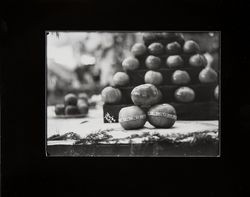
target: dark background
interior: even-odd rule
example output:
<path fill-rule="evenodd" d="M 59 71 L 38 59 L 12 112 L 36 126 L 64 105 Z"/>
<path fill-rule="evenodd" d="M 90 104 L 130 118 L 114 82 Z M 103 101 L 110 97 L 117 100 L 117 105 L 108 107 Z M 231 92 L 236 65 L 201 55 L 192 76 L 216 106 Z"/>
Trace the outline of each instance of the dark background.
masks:
<path fill-rule="evenodd" d="M 148 2 L 123 1 L 119 2 L 76 1 L 42 0 L 32 3 L 27 1 L 20 4 L 10 1 L 1 7 L 1 65 L 1 114 L 1 184 L 2 195 L 11 197 L 44 195 L 65 196 L 75 195 L 94 196 L 98 193 L 118 196 L 122 194 L 146 193 L 152 196 L 183 193 L 187 195 L 212 196 L 219 194 L 234 196 L 244 191 L 247 182 L 243 179 L 246 174 L 247 163 L 242 160 L 246 157 L 248 123 L 246 123 L 249 110 L 248 79 L 249 34 L 245 24 L 248 7 L 230 3 L 226 4 L 221 1 L 185 1 L 181 2 L 173 1 L 165 3 L 156 1 Z M 221 86 L 222 101 L 221 122 L 222 131 L 221 136 L 221 158 L 215 158 L 55 158 L 46 158 L 45 151 L 45 40 L 44 30 L 181 30 L 222 31 L 221 46 L 222 77 Z"/>

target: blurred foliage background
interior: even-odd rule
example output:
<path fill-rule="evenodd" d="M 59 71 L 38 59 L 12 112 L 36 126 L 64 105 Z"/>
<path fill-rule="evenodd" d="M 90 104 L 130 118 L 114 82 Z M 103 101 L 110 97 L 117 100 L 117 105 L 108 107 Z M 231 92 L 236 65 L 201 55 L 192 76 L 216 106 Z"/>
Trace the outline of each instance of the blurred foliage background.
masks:
<path fill-rule="evenodd" d="M 135 42 L 142 42 L 142 32 L 47 32 L 47 104 L 52 105 L 63 102 L 63 96 L 70 92 L 78 94 L 77 93 L 85 92 L 90 96 L 99 94 L 103 88 L 110 84 L 113 76 L 117 71 L 122 71 L 122 62 L 124 58 L 130 55 L 130 49 Z M 183 32 L 185 39 L 192 39 L 198 42 L 209 63 L 215 70 L 219 70 L 219 32 L 213 32 L 199 33 L 197 32 Z"/>

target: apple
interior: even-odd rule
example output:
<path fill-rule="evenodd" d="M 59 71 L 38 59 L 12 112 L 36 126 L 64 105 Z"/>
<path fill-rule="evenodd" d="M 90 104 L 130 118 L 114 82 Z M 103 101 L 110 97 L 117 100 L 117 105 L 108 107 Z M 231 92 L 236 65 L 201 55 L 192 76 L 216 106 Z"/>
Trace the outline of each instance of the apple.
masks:
<path fill-rule="evenodd" d="M 78 96 L 78 101 L 80 99 L 81 100 L 85 100 L 88 105 L 88 103 L 89 97 L 87 93 L 83 92 L 81 93 L 79 93 Z"/>
<path fill-rule="evenodd" d="M 150 84 L 156 85 L 160 85 L 162 83 L 163 79 L 163 77 L 161 73 L 160 72 L 152 71 L 150 70 L 149 72 L 148 70 L 144 77 L 144 82 Z"/>
<path fill-rule="evenodd" d="M 131 99 L 135 105 L 141 105 L 139 106 L 146 105 L 144 106 L 156 104 L 161 100 L 162 96 L 162 94 L 160 90 L 155 86 L 151 84 L 141 84 L 143 85 L 136 86 L 131 92 Z"/>
<path fill-rule="evenodd" d="M 64 104 L 57 104 L 55 107 L 55 114 L 58 115 L 64 115 L 65 113 L 65 108 Z"/>
<path fill-rule="evenodd" d="M 70 105 L 76 105 L 77 103 L 77 96 L 75 94 L 71 93 L 70 93 L 66 95 L 65 94 L 64 101 L 65 106 Z"/>
<path fill-rule="evenodd" d="M 132 46 L 131 51 L 131 52 L 135 57 L 139 57 L 145 55 L 147 52 L 147 47 L 142 43 L 136 43 Z"/>
<path fill-rule="evenodd" d="M 163 34 L 162 32 L 160 36 L 161 38 L 162 39 L 163 39 L 165 44 L 172 43 L 170 42 L 175 42 L 175 41 L 179 43 L 182 46 L 184 43 L 185 42 L 184 37 L 182 33 L 167 32 L 163 32 Z"/>
<path fill-rule="evenodd" d="M 180 53 L 181 51 L 181 46 L 178 42 L 174 41 L 176 42 L 172 42 L 166 45 L 166 50 L 167 54 L 172 55 L 176 55 Z"/>
<path fill-rule="evenodd" d="M 80 114 L 87 114 L 89 109 L 89 108 L 88 104 L 84 101 L 86 100 L 79 99 L 77 103 L 77 106 L 80 112 Z"/>
<path fill-rule="evenodd" d="M 84 99 L 81 98 L 77 100 L 77 107 L 79 104 L 83 104 L 88 106 L 90 104 Z"/>
<path fill-rule="evenodd" d="M 178 101 L 186 103 L 189 102 L 193 101 L 195 98 L 195 94 L 194 90 L 188 87 L 182 87 L 178 88 L 175 92 L 175 97 Z"/>
<path fill-rule="evenodd" d="M 185 42 L 184 35 L 181 33 L 175 33 L 176 39 L 177 42 L 182 46 L 183 46 Z"/>
<path fill-rule="evenodd" d="M 154 106 L 153 106 L 148 110 L 147 114 L 149 123 L 157 128 L 171 128 L 174 124 L 177 119 L 176 112 L 175 108 L 171 105 L 167 104 L 159 104 Z"/>
<path fill-rule="evenodd" d="M 160 39 L 163 39 L 167 41 L 168 42 L 172 41 L 175 37 L 175 33 L 173 32 L 161 32 L 163 33 L 159 33 L 158 36 Z"/>
<path fill-rule="evenodd" d="M 217 80 L 217 72 L 212 68 L 207 66 L 207 67 L 202 70 L 199 74 L 199 78 L 200 82 L 205 83 L 209 83 L 216 82 Z"/>
<path fill-rule="evenodd" d="M 146 67 L 153 70 L 158 69 L 161 65 L 161 59 L 158 57 L 151 55 L 150 55 L 146 58 L 145 63 Z"/>
<path fill-rule="evenodd" d="M 113 82 L 114 86 L 119 86 L 117 87 L 121 86 L 124 86 L 129 84 L 129 81 L 130 79 L 127 73 L 123 72 L 117 72 L 113 77 Z"/>
<path fill-rule="evenodd" d="M 164 52 L 164 46 L 160 43 L 155 42 L 155 43 L 150 44 L 148 47 L 148 52 L 152 55 L 157 55 L 155 56 L 159 55 L 162 55 Z"/>
<path fill-rule="evenodd" d="M 83 99 L 88 100 L 89 97 L 87 93 L 83 92 L 78 94 L 78 99 Z"/>
<path fill-rule="evenodd" d="M 156 41 L 157 41 L 158 37 L 157 39 L 157 34 L 156 33 L 148 32 L 146 33 L 144 33 L 143 36 L 143 40 L 146 45 L 148 45 Z"/>
<path fill-rule="evenodd" d="M 67 105 L 65 108 L 65 114 L 68 115 L 75 115 L 80 114 L 80 112 L 77 106 L 73 105 Z"/>
<path fill-rule="evenodd" d="M 200 46 L 195 41 L 191 40 L 186 40 L 188 41 L 185 41 L 183 48 L 183 52 L 188 54 L 192 54 L 197 53 L 200 51 Z"/>
<path fill-rule="evenodd" d="M 125 107 L 121 109 L 118 116 L 119 116 L 119 122 L 121 125 L 125 130 L 138 129 L 142 128 L 145 125 L 146 121 L 146 115 L 145 113 L 140 107 L 136 106 L 128 106 L 130 107 Z"/>
<path fill-rule="evenodd" d="M 167 66 L 171 68 L 176 67 L 182 66 L 184 63 L 183 58 L 182 60 L 181 56 L 177 55 L 173 55 L 169 56 L 166 60 L 166 62 Z"/>
<path fill-rule="evenodd" d="M 196 67 L 202 67 L 200 66 L 205 67 L 207 64 L 207 60 L 204 55 L 198 54 L 196 54 L 192 56 L 189 58 L 189 65 Z"/>
<path fill-rule="evenodd" d="M 162 33 L 158 33 L 156 34 L 157 40 L 157 42 L 159 42 L 163 44 L 164 45 L 165 45 L 170 42 L 174 41 L 175 35 L 175 33 L 171 32 L 160 32 Z"/>
<path fill-rule="evenodd" d="M 191 79 L 187 71 L 179 70 L 177 70 L 173 73 L 172 78 L 172 82 L 175 84 L 181 85 L 182 84 L 188 84 L 191 80 Z"/>
<path fill-rule="evenodd" d="M 129 71 L 136 70 L 139 66 L 140 64 L 137 58 L 133 57 L 128 57 L 124 59 L 122 63 L 122 66 L 125 71 L 131 70 Z"/>
<path fill-rule="evenodd" d="M 116 88 L 111 87 L 107 87 L 103 89 L 101 94 L 102 98 L 102 99 L 104 102 L 105 103 L 111 104 L 114 103 L 118 103 L 120 102 L 122 98 L 122 94 L 120 90 Z"/>

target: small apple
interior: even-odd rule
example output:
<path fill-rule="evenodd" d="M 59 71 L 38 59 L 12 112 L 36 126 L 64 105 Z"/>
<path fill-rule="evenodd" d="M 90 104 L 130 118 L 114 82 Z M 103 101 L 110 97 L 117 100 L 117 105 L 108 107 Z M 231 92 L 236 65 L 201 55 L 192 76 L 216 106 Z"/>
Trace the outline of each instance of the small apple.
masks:
<path fill-rule="evenodd" d="M 167 54 L 172 55 L 176 55 L 180 53 L 181 51 L 181 45 L 177 42 L 172 42 L 166 45 L 166 50 Z"/>
<path fill-rule="evenodd" d="M 65 113 L 65 108 L 64 104 L 57 104 L 55 107 L 55 114 L 58 115 L 64 115 Z"/>
<path fill-rule="evenodd" d="M 150 84 L 156 85 L 160 85 L 162 83 L 163 79 L 163 77 L 161 73 L 160 72 L 152 71 L 150 70 L 149 72 L 148 70 L 144 77 L 144 82 Z"/>
<path fill-rule="evenodd" d="M 163 33 L 159 33 L 159 35 L 158 35 L 160 39 L 163 39 L 169 42 L 175 38 L 175 33 L 173 32 L 161 32 Z"/>
<path fill-rule="evenodd" d="M 187 71 L 179 70 L 177 70 L 173 73 L 172 78 L 172 82 L 175 84 L 181 85 L 182 84 L 188 84 L 191 80 L 191 79 Z"/>
<path fill-rule="evenodd" d="M 88 94 L 84 92 L 80 93 L 78 95 L 78 100 L 85 100 L 88 105 L 89 98 Z"/>
<path fill-rule="evenodd" d="M 181 33 L 175 33 L 176 39 L 177 42 L 182 46 L 183 46 L 185 42 L 184 35 Z"/>
<path fill-rule="evenodd" d="M 88 94 L 84 92 L 78 94 L 78 99 L 84 99 L 88 100 L 89 98 Z"/>
<path fill-rule="evenodd" d="M 113 82 L 114 86 L 120 87 L 118 86 L 124 86 L 130 83 L 129 82 L 130 79 L 127 73 L 123 72 L 117 72 L 113 77 Z"/>
<path fill-rule="evenodd" d="M 71 93 L 70 93 L 66 95 L 65 94 L 64 101 L 65 106 L 69 105 L 73 105 L 76 106 L 77 102 L 77 96 L 75 94 Z"/>
<path fill-rule="evenodd" d="M 114 103 L 118 103 L 120 102 L 122 98 L 122 94 L 120 90 L 116 88 L 111 87 L 107 87 L 103 89 L 101 94 L 102 98 L 102 101 L 103 99 L 104 103 L 108 103 L 110 104 Z"/>
<path fill-rule="evenodd" d="M 125 107 L 121 109 L 118 116 L 119 116 L 119 122 L 121 125 L 125 130 L 138 129 L 143 127 L 146 122 L 146 115 L 145 113 L 140 107 L 136 106 L 128 106 L 130 107 Z"/>
<path fill-rule="evenodd" d="M 183 48 L 183 52 L 188 54 L 192 54 L 197 53 L 200 51 L 200 47 L 195 41 L 191 40 L 186 40 L 188 41 L 185 41 Z"/>
<path fill-rule="evenodd" d="M 131 52 L 135 57 L 139 57 L 145 55 L 147 51 L 147 47 L 142 43 L 136 43 L 132 46 L 131 51 Z"/>
<path fill-rule="evenodd" d="M 158 57 L 151 55 L 150 55 L 146 58 L 145 63 L 146 67 L 153 70 L 158 69 L 161 65 L 161 59 Z"/>
<path fill-rule="evenodd" d="M 159 55 L 162 55 L 164 52 L 164 48 L 162 44 L 160 43 L 154 42 L 156 43 L 153 43 L 148 46 L 148 50 L 151 55 L 157 55 L 155 56 Z"/>
<path fill-rule="evenodd" d="M 162 33 L 157 33 L 156 36 L 158 39 L 156 40 L 164 45 L 166 45 L 166 44 L 171 42 L 174 41 L 175 37 L 175 33 L 171 32 L 160 32 Z"/>
<path fill-rule="evenodd" d="M 87 114 L 89 109 L 89 107 L 87 103 L 83 100 L 79 99 L 77 103 L 77 106 L 80 112 L 80 114 Z"/>
<path fill-rule="evenodd" d="M 199 78 L 200 82 L 205 83 L 209 83 L 216 82 L 217 80 L 217 72 L 212 68 L 207 66 L 207 67 L 202 70 L 199 74 Z"/>
<path fill-rule="evenodd" d="M 218 100 L 219 96 L 219 86 L 217 85 L 214 91 L 214 95 L 217 100 Z"/>
<path fill-rule="evenodd" d="M 184 63 L 183 58 L 182 60 L 181 56 L 177 55 L 171 55 L 173 56 L 169 56 L 166 61 L 167 66 L 171 68 L 176 67 L 182 66 Z"/>
<path fill-rule="evenodd" d="M 207 60 L 204 55 L 198 54 L 196 54 L 192 56 L 189 58 L 189 63 L 191 66 L 198 67 L 202 67 L 200 66 L 205 67 L 207 64 Z"/>
<path fill-rule="evenodd" d="M 65 114 L 68 115 L 75 115 L 80 114 L 80 112 L 77 106 L 73 105 L 70 105 L 66 106 L 65 110 Z"/>
<path fill-rule="evenodd" d="M 177 118 L 176 113 L 176 111 L 172 105 L 166 104 L 159 104 L 150 108 L 147 113 L 149 123 L 157 128 L 171 128 L 174 124 Z"/>
<path fill-rule="evenodd" d="M 148 32 L 146 33 L 144 33 L 143 36 L 143 40 L 146 45 L 148 45 L 156 41 L 157 41 L 157 34 L 156 33 Z"/>
<path fill-rule="evenodd" d="M 133 57 L 127 57 L 129 58 L 125 58 L 122 63 L 122 66 L 125 71 L 132 70 L 136 70 L 139 66 L 140 64 L 137 58 Z"/>
<path fill-rule="evenodd" d="M 178 88 L 175 92 L 175 97 L 178 101 L 186 103 L 193 101 L 195 98 L 195 94 L 194 90 L 188 87 L 182 87 Z"/>

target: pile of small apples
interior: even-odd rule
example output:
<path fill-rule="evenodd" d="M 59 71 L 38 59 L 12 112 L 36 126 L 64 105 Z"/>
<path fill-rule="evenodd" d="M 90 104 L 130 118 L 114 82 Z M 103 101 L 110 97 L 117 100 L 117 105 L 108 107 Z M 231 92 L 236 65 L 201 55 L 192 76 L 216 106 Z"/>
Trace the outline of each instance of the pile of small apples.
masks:
<path fill-rule="evenodd" d="M 64 104 L 59 104 L 55 105 L 55 114 L 59 116 L 60 115 L 84 115 L 88 114 L 89 108 L 88 95 L 85 93 L 81 93 L 77 96 L 76 94 L 70 93 L 64 96 Z"/>

